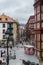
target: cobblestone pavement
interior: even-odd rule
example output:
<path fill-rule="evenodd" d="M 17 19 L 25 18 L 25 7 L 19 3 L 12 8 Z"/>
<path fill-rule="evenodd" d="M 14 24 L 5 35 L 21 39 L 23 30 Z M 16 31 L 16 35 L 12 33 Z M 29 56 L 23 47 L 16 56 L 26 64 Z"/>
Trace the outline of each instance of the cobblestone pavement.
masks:
<path fill-rule="evenodd" d="M 39 63 L 39 61 L 35 55 L 26 55 L 24 52 L 24 48 L 20 48 L 21 46 L 20 44 L 18 48 L 16 47 L 12 49 L 16 51 L 16 59 L 15 60 L 11 59 L 10 61 L 10 65 L 15 65 L 13 64 L 18 65 L 22 65 L 22 59 L 26 60 L 24 61 L 28 61 L 28 60 L 32 62 Z"/>
<path fill-rule="evenodd" d="M 17 47 L 14 47 L 12 50 L 12 55 L 13 55 L 15 50 L 16 54 L 16 59 L 14 60 L 15 59 L 10 59 L 9 61 L 9 65 L 22 65 L 22 61 L 24 58 L 25 61 L 29 61 L 28 60 L 32 62 L 39 63 L 39 61 L 35 55 L 26 55 L 24 52 L 24 48 L 21 48 L 21 45 L 18 45 L 18 49 Z"/>

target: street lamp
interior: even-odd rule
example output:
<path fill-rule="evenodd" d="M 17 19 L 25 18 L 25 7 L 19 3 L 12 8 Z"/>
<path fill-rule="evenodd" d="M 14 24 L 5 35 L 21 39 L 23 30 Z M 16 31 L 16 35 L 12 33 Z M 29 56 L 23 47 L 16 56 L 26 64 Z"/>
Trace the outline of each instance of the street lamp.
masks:
<path fill-rule="evenodd" d="M 7 41 L 7 65 L 9 65 L 9 55 L 8 48 L 9 36 L 9 32 L 8 29 L 5 33 Z"/>

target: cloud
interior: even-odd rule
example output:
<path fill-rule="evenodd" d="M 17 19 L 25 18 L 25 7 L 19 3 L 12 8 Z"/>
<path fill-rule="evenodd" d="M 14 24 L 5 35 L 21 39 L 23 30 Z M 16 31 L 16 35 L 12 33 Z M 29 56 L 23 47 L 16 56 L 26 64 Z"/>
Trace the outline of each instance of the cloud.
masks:
<path fill-rule="evenodd" d="M 14 19 L 18 18 L 20 23 L 23 22 L 21 23 L 26 23 L 30 15 L 34 14 L 34 10 L 33 6 L 34 0 L 0 0 L 0 14 L 4 13 L 9 16 L 13 17 Z"/>

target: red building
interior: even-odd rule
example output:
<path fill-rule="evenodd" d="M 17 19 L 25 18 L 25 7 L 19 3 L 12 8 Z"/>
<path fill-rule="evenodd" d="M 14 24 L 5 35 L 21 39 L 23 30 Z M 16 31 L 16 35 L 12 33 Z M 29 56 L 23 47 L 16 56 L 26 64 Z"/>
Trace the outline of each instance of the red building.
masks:
<path fill-rule="evenodd" d="M 28 20 L 27 24 L 26 24 L 27 30 L 28 30 L 28 35 L 30 35 L 30 39 L 29 40 L 31 41 L 31 43 L 34 42 L 34 39 L 35 39 L 35 32 L 34 32 L 34 21 L 35 21 L 34 15 L 30 16 Z M 28 36 L 29 37 L 29 36 Z"/>
<path fill-rule="evenodd" d="M 32 17 L 31 15 L 28 22 L 30 23 L 28 23 L 30 32 L 30 38 L 31 44 L 34 43 L 35 37 L 34 25 L 34 20 L 35 22 L 34 14 Z"/>
<path fill-rule="evenodd" d="M 34 6 L 35 18 L 35 24 L 34 28 L 35 32 L 35 53 L 42 61 L 43 59 L 43 0 L 35 0 Z"/>

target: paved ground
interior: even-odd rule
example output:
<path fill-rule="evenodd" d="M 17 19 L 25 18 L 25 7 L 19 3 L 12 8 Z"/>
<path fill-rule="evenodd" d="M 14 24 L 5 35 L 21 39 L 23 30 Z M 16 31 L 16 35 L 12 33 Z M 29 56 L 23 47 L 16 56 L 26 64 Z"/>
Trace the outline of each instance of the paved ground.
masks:
<path fill-rule="evenodd" d="M 15 65 L 13 64 L 18 65 L 22 65 L 22 60 L 19 59 L 23 59 L 27 61 L 30 60 L 32 62 L 39 63 L 39 61 L 35 55 L 28 55 L 24 54 L 24 48 L 15 48 L 17 47 L 14 48 L 12 49 L 16 51 L 16 59 L 14 60 L 11 59 L 10 61 L 10 65 Z M 20 44 L 19 47 L 21 46 Z"/>
<path fill-rule="evenodd" d="M 14 47 L 12 50 L 12 54 L 13 56 L 15 50 L 16 52 L 16 59 L 15 60 L 11 59 L 9 61 L 9 65 L 22 65 L 22 60 L 20 59 L 24 59 L 26 61 L 30 60 L 32 62 L 39 63 L 39 61 L 35 55 L 26 55 L 24 52 L 24 48 L 19 48 L 21 47 L 20 43 L 18 46 L 20 47 L 16 48 L 18 47 Z"/>

